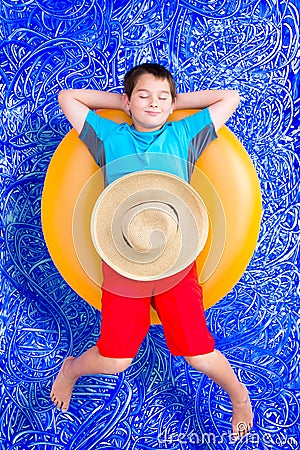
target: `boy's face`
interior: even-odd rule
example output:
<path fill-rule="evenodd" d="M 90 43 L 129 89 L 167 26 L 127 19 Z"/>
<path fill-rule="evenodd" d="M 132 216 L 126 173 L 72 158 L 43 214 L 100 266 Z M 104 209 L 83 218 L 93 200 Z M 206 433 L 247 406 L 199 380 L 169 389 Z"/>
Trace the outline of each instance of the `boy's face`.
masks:
<path fill-rule="evenodd" d="M 143 74 L 138 80 L 130 99 L 125 94 L 125 104 L 131 116 L 135 129 L 143 132 L 159 130 L 167 120 L 169 115 L 172 113 L 175 102 L 172 100 L 169 83 L 166 79 L 157 78 L 151 74 Z"/>

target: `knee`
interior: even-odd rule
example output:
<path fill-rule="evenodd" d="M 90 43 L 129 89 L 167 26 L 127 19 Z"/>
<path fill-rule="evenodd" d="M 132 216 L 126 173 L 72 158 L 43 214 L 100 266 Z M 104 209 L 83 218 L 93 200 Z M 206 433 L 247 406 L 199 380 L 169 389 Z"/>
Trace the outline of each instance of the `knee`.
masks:
<path fill-rule="evenodd" d="M 100 357 L 101 373 L 106 374 L 112 374 L 124 372 L 131 364 L 132 362 L 132 358 L 110 358 L 99 355 Z"/>
<path fill-rule="evenodd" d="M 184 358 L 191 367 L 195 368 L 195 369 L 204 373 L 209 373 L 212 368 L 213 365 L 212 356 L 214 352 L 211 353 L 188 357 L 184 357 Z"/>
<path fill-rule="evenodd" d="M 130 366 L 132 362 L 132 358 L 127 358 L 125 359 L 120 359 L 116 360 L 116 373 L 122 372 L 124 371 Z"/>

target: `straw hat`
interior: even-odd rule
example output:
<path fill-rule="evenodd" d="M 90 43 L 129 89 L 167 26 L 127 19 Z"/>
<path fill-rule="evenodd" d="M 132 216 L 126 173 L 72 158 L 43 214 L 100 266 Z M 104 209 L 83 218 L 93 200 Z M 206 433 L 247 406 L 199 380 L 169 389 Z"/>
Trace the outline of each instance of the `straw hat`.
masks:
<path fill-rule="evenodd" d="M 116 271 L 127 278 L 143 281 L 156 280 L 171 276 L 183 270 L 193 262 L 203 248 L 207 239 L 209 223 L 206 208 L 199 194 L 186 182 L 177 176 L 160 171 L 140 171 L 123 176 L 106 187 L 96 202 L 92 213 L 91 224 L 91 235 L 96 250 L 103 260 Z"/>

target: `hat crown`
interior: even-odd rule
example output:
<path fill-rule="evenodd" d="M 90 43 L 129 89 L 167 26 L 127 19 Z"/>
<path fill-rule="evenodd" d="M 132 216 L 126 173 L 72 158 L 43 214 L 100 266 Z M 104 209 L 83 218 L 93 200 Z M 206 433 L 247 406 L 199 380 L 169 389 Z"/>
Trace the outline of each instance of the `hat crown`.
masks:
<path fill-rule="evenodd" d="M 159 249 L 163 251 L 166 245 L 170 244 L 176 234 L 178 227 L 178 218 L 170 205 L 158 202 L 147 202 L 130 209 L 129 214 L 125 215 L 122 225 L 123 234 L 131 247 L 141 252 L 146 252 Z"/>

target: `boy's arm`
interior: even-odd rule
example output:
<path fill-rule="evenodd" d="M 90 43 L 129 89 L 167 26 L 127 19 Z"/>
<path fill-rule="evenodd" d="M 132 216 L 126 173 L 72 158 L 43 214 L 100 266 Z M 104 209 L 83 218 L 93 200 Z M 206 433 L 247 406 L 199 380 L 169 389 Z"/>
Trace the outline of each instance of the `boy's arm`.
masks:
<path fill-rule="evenodd" d="M 227 121 L 238 106 L 240 97 L 237 91 L 233 90 L 206 90 L 202 91 L 192 92 L 177 94 L 176 101 L 174 109 L 203 109 L 208 107 L 211 117 L 215 127 L 216 131 Z"/>
<path fill-rule="evenodd" d="M 83 89 L 71 89 L 69 90 L 63 90 L 59 92 L 58 100 L 63 112 L 73 127 L 80 133 L 82 129 L 88 113 L 90 109 L 105 109 L 107 108 L 124 110 L 123 95 L 114 93 L 93 90 Z"/>

